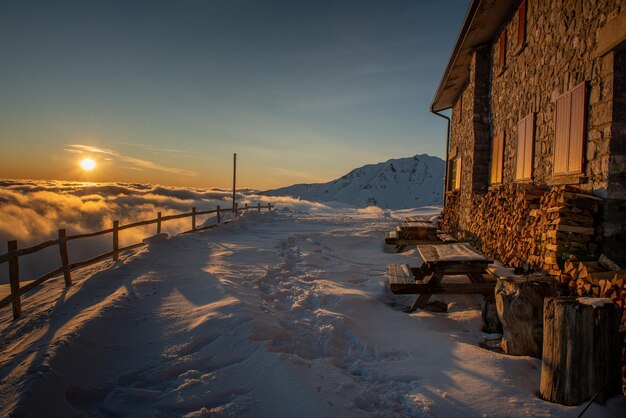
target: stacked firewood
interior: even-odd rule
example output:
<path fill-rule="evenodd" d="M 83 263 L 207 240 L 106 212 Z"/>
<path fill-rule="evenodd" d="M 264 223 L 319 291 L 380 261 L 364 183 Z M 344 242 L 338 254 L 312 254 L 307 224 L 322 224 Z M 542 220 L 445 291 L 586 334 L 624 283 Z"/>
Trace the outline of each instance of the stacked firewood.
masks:
<path fill-rule="evenodd" d="M 460 191 L 457 191 L 452 192 L 448 193 L 446 197 L 446 204 L 442 213 L 442 218 L 440 224 L 440 228 L 445 231 L 454 235 L 456 235 L 459 229 L 459 217 L 460 209 L 459 205 L 460 197 Z"/>
<path fill-rule="evenodd" d="M 581 259 L 590 259 L 597 258 L 598 243 L 601 239 L 600 232 L 596 227 L 598 215 L 603 199 L 597 197 L 570 186 L 554 186 L 549 191 L 543 186 L 508 184 L 491 190 L 483 196 L 475 195 L 472 208 L 460 208 L 458 193 L 449 195 L 443 215 L 442 228 L 461 239 L 470 241 L 488 256 L 496 258 L 509 267 L 516 267 L 526 271 L 544 271 L 556 277 L 560 277 L 561 271 L 560 265 L 572 254 Z M 459 228 L 459 215 L 463 211 L 471 211 L 468 223 Z"/>
<path fill-rule="evenodd" d="M 610 299 L 617 304 L 623 309 L 626 304 L 626 270 L 612 271 L 607 271 L 597 262 L 580 262 L 575 257 L 571 257 L 564 264 L 561 280 L 569 289 L 569 293 L 574 296 L 598 297 Z M 626 328 L 626 310 L 623 317 L 623 324 Z"/>
<path fill-rule="evenodd" d="M 602 199 L 587 193 L 583 193 L 569 186 L 555 187 L 541 198 L 540 208 L 531 213 L 532 221 L 531 221 L 536 231 L 541 231 L 540 242 L 529 260 L 532 264 L 557 277 L 562 273 L 557 260 L 564 260 L 573 255 L 582 259 L 595 257 L 598 249 L 597 242 L 601 239 L 595 226 Z"/>
<path fill-rule="evenodd" d="M 528 267 L 528 258 L 533 250 L 537 237 L 534 229 L 529 227 L 531 211 L 538 209 L 541 197 L 545 192 L 545 188 L 532 186 L 521 187 L 517 185 L 511 184 L 490 191 L 484 196 L 476 201 L 477 210 L 473 211 L 468 230 L 463 238 L 470 240 L 482 250 L 486 255 L 497 258 L 505 264 L 511 267 Z"/>

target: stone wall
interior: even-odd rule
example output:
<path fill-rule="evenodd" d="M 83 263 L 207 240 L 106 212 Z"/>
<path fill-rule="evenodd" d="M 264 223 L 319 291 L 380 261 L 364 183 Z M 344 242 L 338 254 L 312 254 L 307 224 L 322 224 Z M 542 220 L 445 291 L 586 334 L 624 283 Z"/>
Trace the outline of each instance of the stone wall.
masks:
<path fill-rule="evenodd" d="M 471 216 L 473 193 L 486 193 L 488 184 L 491 141 L 489 109 L 489 80 L 490 62 L 489 49 L 485 47 L 476 50 L 471 61 L 469 82 L 457 101 L 453 109 L 450 146 L 457 149 L 457 156 L 461 156 L 461 188 L 459 193 L 460 225 L 461 229 L 467 226 L 467 221 Z"/>
<path fill-rule="evenodd" d="M 623 0 L 529 0 L 527 15 L 527 36 L 525 45 L 518 45 L 517 35 L 518 25 L 517 11 L 509 17 L 507 24 L 501 29 L 507 33 L 507 56 L 505 69 L 501 72 L 497 67 L 498 45 L 495 41 L 491 46 L 493 76 L 491 94 L 492 128 L 494 133 L 505 133 L 504 182 L 514 182 L 518 120 L 535 111 L 535 143 L 533 167 L 533 183 L 538 184 L 551 184 L 558 183 L 579 184 L 583 188 L 603 197 L 607 196 L 612 89 L 603 76 L 603 58 L 595 56 L 596 33 L 608 20 L 617 17 L 621 7 L 625 7 Z M 554 142 L 554 125 L 555 99 L 584 81 L 588 83 L 588 122 L 585 177 L 581 179 L 552 178 Z"/>
<path fill-rule="evenodd" d="M 517 39 L 518 23 L 517 8 L 507 19 L 491 44 L 476 49 L 471 63 L 469 81 L 453 108 L 451 132 L 451 147 L 456 147 L 462 159 L 461 189 L 455 206 L 458 211 L 458 229 L 471 233 L 471 223 L 483 195 L 489 186 L 489 166 L 491 158 L 491 137 L 502 132 L 505 136 L 503 185 L 515 183 L 517 123 L 531 112 L 535 112 L 535 137 L 532 184 L 542 187 L 568 183 L 606 199 L 601 225 L 605 239 L 603 253 L 626 264 L 626 163 L 626 59 L 624 51 L 613 51 L 603 56 L 596 56 L 596 33 L 609 21 L 626 12 L 624 0 L 528 0 L 526 43 L 519 45 Z M 582 176 L 553 177 L 555 99 L 582 82 L 587 82 L 587 124 L 584 172 Z M 498 67 L 498 39 L 503 31 L 507 32 L 506 65 L 503 70 Z"/>

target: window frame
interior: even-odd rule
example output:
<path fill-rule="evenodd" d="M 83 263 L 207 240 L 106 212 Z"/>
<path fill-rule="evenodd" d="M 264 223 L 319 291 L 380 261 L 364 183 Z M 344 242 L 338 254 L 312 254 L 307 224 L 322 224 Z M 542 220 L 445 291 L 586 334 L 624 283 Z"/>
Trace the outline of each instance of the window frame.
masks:
<path fill-rule="evenodd" d="M 447 191 L 452 192 L 460 189 L 461 181 L 460 182 L 461 176 L 462 159 L 459 155 L 449 160 L 448 179 Z"/>

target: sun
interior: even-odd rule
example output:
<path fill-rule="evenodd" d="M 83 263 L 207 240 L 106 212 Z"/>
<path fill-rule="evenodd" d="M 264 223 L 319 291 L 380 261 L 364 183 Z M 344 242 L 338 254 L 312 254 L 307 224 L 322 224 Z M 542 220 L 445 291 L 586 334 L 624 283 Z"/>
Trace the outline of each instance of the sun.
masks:
<path fill-rule="evenodd" d="M 95 168 L 96 164 L 94 160 L 90 158 L 85 158 L 81 160 L 80 165 L 83 170 L 87 171 L 91 171 Z"/>

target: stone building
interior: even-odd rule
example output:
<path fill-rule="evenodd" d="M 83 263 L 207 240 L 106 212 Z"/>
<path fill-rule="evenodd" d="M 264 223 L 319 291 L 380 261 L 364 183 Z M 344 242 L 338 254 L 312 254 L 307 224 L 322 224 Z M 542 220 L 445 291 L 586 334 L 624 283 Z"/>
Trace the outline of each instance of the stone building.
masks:
<path fill-rule="evenodd" d="M 575 243 L 580 256 L 594 257 L 604 254 L 626 267 L 626 0 L 472 0 L 450 58 L 431 106 L 433 114 L 451 108 L 447 149 L 445 224 L 448 229 L 473 241 L 486 252 L 505 261 L 515 260 L 516 264 L 549 270 L 565 257 Z M 545 224 L 568 224 L 564 220 L 546 215 L 557 200 L 564 201 L 563 194 L 580 196 L 588 194 L 598 199 L 598 209 L 593 211 L 594 223 L 568 229 L 585 233 L 580 239 L 567 236 L 568 228 L 561 227 L 551 234 Z M 514 219 L 514 226 L 491 221 L 494 202 L 510 211 L 520 211 L 519 204 L 531 200 L 532 196 L 538 197 Z M 499 239 L 522 240 L 530 237 L 534 240 L 532 246 L 514 256 L 512 246 L 494 245 Z M 534 227 L 544 230 L 536 233 L 527 229 Z M 501 234 L 493 228 L 508 230 Z M 554 198 L 556 190 L 562 195 Z"/>

